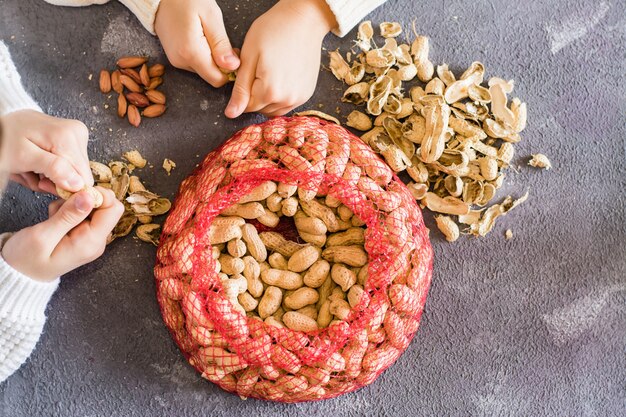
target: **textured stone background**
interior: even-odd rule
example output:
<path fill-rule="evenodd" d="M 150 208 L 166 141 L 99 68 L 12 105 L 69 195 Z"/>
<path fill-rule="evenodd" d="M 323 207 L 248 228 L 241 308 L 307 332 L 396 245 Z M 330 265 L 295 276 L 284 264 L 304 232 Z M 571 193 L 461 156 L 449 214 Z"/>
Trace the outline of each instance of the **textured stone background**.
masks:
<path fill-rule="evenodd" d="M 238 399 L 200 378 L 179 354 L 159 316 L 151 270 L 156 250 L 130 238 L 114 243 L 101 259 L 64 277 L 49 306 L 46 330 L 30 360 L 0 388 L 0 416 L 206 416 L 265 415 L 410 416 L 427 415 L 614 416 L 626 413 L 626 317 L 625 112 L 626 0 L 534 1 L 392 0 L 369 17 L 376 22 L 396 19 L 407 25 L 415 18 L 417 30 L 432 37 L 432 61 L 449 63 L 453 70 L 461 71 L 474 60 L 484 61 L 489 75 L 516 79 L 516 93 L 529 104 L 529 125 L 517 150 L 518 158 L 500 195 L 531 193 L 528 202 L 501 220 L 488 239 L 463 239 L 454 245 L 446 244 L 437 232 L 431 233 L 436 255 L 434 279 L 421 329 L 407 352 L 373 385 L 352 394 L 324 402 L 290 405 Z M 119 3 L 76 9 L 53 7 L 39 0 L 0 0 L 0 38 L 7 42 L 29 91 L 49 114 L 82 119 L 92 130 L 90 149 L 92 158 L 105 161 L 135 147 L 158 167 L 165 156 L 177 161 L 178 167 L 168 178 L 160 168 L 142 170 L 141 176 L 154 191 L 173 197 L 180 182 L 203 156 L 238 129 L 261 118 L 249 115 L 232 122 L 221 116 L 230 89 L 213 90 L 194 75 L 169 69 L 163 89 L 170 99 L 167 115 L 134 129 L 103 106 L 107 101 L 87 75 L 113 65 L 116 56 L 140 51 L 166 61 L 159 45 Z M 12 186 L 0 206 L 0 230 L 16 230 L 42 220 L 48 200 Z M 240 46 L 248 26 L 272 1 L 221 1 L 233 43 Z M 342 86 L 327 72 L 322 70 L 316 94 L 309 103 L 335 109 Z M 550 156 L 555 169 L 544 173 L 524 166 L 529 154 L 541 151 Z M 353 33 L 344 39 L 328 36 L 324 47 L 348 49 Z M 503 234 L 510 227 L 516 236 L 507 242 Z M 346 115 L 350 106 L 340 106 Z"/>

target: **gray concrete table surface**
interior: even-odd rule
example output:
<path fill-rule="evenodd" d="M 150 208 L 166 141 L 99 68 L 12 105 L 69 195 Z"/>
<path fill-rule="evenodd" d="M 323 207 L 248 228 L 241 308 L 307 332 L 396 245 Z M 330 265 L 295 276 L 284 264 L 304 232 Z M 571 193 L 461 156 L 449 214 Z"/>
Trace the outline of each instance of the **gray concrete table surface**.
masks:
<path fill-rule="evenodd" d="M 457 74 L 476 59 L 485 63 L 488 75 L 516 80 L 515 94 L 528 103 L 529 121 L 505 186 L 498 195 L 520 195 L 530 188 L 530 200 L 498 222 L 494 232 L 484 239 L 461 238 L 456 244 L 447 244 L 438 232 L 430 233 L 436 256 L 433 283 L 420 330 L 406 353 L 372 385 L 334 400 L 293 405 L 239 399 L 204 380 L 185 362 L 163 325 L 155 298 L 152 270 L 156 249 L 130 238 L 113 243 L 102 258 L 65 276 L 47 309 L 48 321 L 43 336 L 29 361 L 0 387 L 0 416 L 332 416 L 496 416 L 613 416 L 626 415 L 626 233 L 625 112 L 626 0 L 532 1 L 392 0 L 368 17 L 375 22 L 399 20 L 407 29 L 414 18 L 418 32 L 431 36 L 431 57 L 434 63 L 447 62 Z M 152 190 L 170 197 L 203 156 L 243 126 L 263 119 L 250 114 L 231 122 L 222 115 L 231 87 L 213 90 L 193 74 L 168 68 L 162 90 L 169 96 L 168 113 L 135 129 L 115 116 L 115 97 L 107 98 L 97 90 L 97 71 L 111 67 L 120 55 L 145 52 L 160 62 L 167 61 L 158 43 L 119 2 L 79 9 L 55 7 L 38 0 L 0 0 L 0 38 L 7 43 L 29 92 L 49 114 L 83 120 L 91 130 L 89 149 L 93 159 L 106 161 L 137 147 L 155 167 L 142 170 L 140 175 Z M 0 231 L 14 231 L 44 219 L 49 199 L 11 185 L 0 205 Z M 247 28 L 273 1 L 220 1 L 233 44 L 241 46 Z M 316 92 L 308 106 L 349 112 L 352 107 L 338 103 L 343 86 L 323 69 Z M 555 169 L 544 172 L 524 166 L 531 153 L 543 152 L 551 158 Z M 355 31 L 343 39 L 328 35 L 324 48 L 348 50 Z M 159 166 L 165 156 L 179 164 L 168 178 Z M 502 233 L 510 227 L 515 235 L 507 242 Z M 433 226 L 432 216 L 426 215 L 427 225 Z"/>

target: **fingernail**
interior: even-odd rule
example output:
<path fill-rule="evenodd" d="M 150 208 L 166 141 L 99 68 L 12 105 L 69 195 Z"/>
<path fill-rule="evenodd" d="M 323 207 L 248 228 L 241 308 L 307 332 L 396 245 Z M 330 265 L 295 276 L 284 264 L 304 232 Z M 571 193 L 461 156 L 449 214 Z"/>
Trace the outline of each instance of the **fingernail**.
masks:
<path fill-rule="evenodd" d="M 239 106 L 233 103 L 229 103 L 226 108 L 225 111 L 225 112 L 229 117 L 233 116 L 233 117 L 239 114 Z"/>
<path fill-rule="evenodd" d="M 225 62 L 231 64 L 236 64 L 239 62 L 239 58 L 233 54 L 232 53 L 227 55 L 226 55 L 223 57 Z"/>
<path fill-rule="evenodd" d="M 86 193 L 78 193 L 80 194 L 76 194 L 75 205 L 78 211 L 83 212 L 88 212 L 92 210 L 93 202 L 90 196 L 85 194 Z"/>
<path fill-rule="evenodd" d="M 72 189 L 79 189 L 85 186 L 83 179 L 79 176 L 80 175 L 74 174 L 68 178 L 65 182 L 66 182 L 66 186 Z"/>

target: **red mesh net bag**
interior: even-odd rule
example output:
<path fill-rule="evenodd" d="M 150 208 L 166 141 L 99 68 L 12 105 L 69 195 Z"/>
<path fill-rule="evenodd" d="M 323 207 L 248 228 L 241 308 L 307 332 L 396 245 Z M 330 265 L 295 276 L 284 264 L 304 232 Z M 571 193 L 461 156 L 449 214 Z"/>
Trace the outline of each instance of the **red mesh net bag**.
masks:
<path fill-rule="evenodd" d="M 186 358 L 206 379 L 239 396 L 293 402 L 331 398 L 369 384 L 400 357 L 417 331 L 431 278 L 433 254 L 420 210 L 407 188 L 363 141 L 338 125 L 312 117 L 278 118 L 243 129 L 206 157 L 194 173 L 182 182 L 174 205 L 164 225 L 155 270 L 158 297 L 164 321 Z"/>

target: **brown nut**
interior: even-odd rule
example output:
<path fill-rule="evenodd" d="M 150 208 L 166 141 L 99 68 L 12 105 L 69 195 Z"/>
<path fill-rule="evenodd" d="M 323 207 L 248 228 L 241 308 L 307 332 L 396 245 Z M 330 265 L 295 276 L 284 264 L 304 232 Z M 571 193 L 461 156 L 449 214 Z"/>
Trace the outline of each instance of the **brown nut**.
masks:
<path fill-rule="evenodd" d="M 144 117 L 152 118 L 160 116 L 165 112 L 166 108 L 167 107 L 161 104 L 154 104 L 145 108 L 142 113 Z"/>
<path fill-rule="evenodd" d="M 150 78 L 159 77 L 163 75 L 165 71 L 165 68 L 163 64 L 156 64 L 151 66 L 148 70 L 148 74 Z"/>
<path fill-rule="evenodd" d="M 161 92 L 157 90 L 149 90 L 145 92 L 145 95 L 150 101 L 151 102 L 155 104 L 165 104 L 166 102 L 166 95 Z"/>
<path fill-rule="evenodd" d="M 148 71 L 147 65 L 144 63 L 141 68 L 139 72 L 140 79 L 141 83 L 145 86 L 148 86 L 150 82 L 150 77 Z"/>
<path fill-rule="evenodd" d="M 116 70 L 111 73 L 111 79 L 112 89 L 119 94 L 123 93 L 123 88 L 124 88 L 120 81 L 120 77 L 121 73 L 120 74 L 119 70 Z"/>
<path fill-rule="evenodd" d="M 139 126 L 141 122 L 141 116 L 136 106 L 132 105 L 131 104 L 128 108 L 128 117 L 129 123 L 135 127 Z"/>
<path fill-rule="evenodd" d="M 117 66 L 121 68 L 131 68 L 139 66 L 143 64 L 147 61 L 148 57 L 132 56 L 124 56 L 126 57 L 119 58 L 117 62 Z"/>
<path fill-rule="evenodd" d="M 135 82 L 132 78 L 125 74 L 121 74 L 119 78 L 122 85 L 132 92 L 134 92 L 138 93 L 142 92 L 142 89 L 137 82 Z"/>
<path fill-rule="evenodd" d="M 111 84 L 111 78 L 110 74 L 106 69 L 105 71 L 104 69 L 100 71 L 99 86 L 102 93 L 109 93 L 111 90 L 112 85 Z"/>
<path fill-rule="evenodd" d="M 163 81 L 161 77 L 153 77 L 155 78 L 151 78 L 149 85 L 145 88 L 148 90 L 151 90 L 156 88 L 157 87 L 162 84 Z"/>
<path fill-rule="evenodd" d="M 136 70 L 129 68 L 127 69 L 122 69 L 120 70 L 121 74 L 126 75 L 133 79 L 136 83 L 141 84 L 141 78 L 139 74 Z"/>
<path fill-rule="evenodd" d="M 122 93 L 118 97 L 118 115 L 121 119 L 122 118 L 126 115 L 128 104 L 126 98 Z"/>
<path fill-rule="evenodd" d="M 132 104 L 138 107 L 146 107 L 150 105 L 150 102 L 146 96 L 140 93 L 136 93 L 132 92 L 131 93 L 127 93 L 126 96 L 127 100 Z"/>

